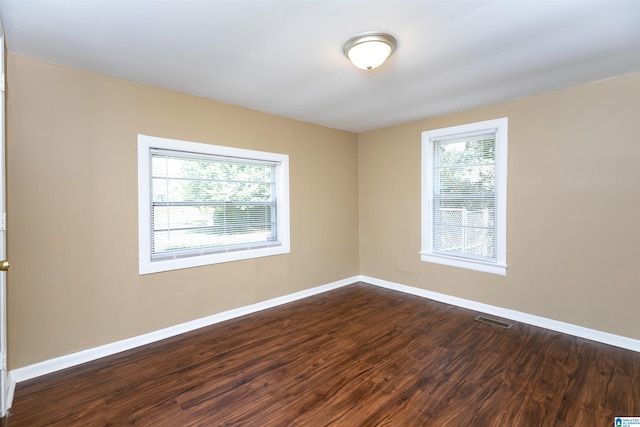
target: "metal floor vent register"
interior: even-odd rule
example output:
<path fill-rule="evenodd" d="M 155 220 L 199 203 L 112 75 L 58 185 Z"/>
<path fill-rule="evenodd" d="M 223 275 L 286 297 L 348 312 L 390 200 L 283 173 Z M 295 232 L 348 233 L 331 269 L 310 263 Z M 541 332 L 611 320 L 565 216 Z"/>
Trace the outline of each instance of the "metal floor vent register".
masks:
<path fill-rule="evenodd" d="M 478 315 L 475 319 L 477 321 L 488 324 L 501 327 L 507 329 L 511 328 L 514 324 L 506 322 L 500 320 L 487 317 L 482 315 Z"/>

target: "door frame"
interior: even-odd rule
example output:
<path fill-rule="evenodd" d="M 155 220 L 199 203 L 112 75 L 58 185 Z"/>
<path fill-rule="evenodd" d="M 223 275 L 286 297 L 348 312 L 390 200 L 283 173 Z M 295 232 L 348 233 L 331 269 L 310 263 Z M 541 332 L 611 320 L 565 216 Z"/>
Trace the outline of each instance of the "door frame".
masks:
<path fill-rule="evenodd" d="M 1 17 L 0 18 L 0 260 L 6 260 L 7 252 L 7 243 L 6 236 L 7 232 L 6 209 L 6 144 L 5 135 L 6 131 L 5 120 L 6 111 L 5 100 L 5 37 Z M 0 411 L 3 418 L 7 412 L 9 390 L 7 376 L 7 310 L 6 297 L 7 271 L 0 271 Z"/>

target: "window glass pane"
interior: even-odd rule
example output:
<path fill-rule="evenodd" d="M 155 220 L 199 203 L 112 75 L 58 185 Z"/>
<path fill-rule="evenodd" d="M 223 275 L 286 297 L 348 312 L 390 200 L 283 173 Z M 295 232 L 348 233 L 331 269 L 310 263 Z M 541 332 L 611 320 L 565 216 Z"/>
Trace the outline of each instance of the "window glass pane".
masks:
<path fill-rule="evenodd" d="M 496 207 L 495 188 L 495 133 L 476 136 L 439 141 L 434 144 L 434 159 L 433 237 L 434 252 L 459 256 L 495 261 L 496 256 L 495 225 Z"/>
<path fill-rule="evenodd" d="M 204 252 L 214 252 L 224 250 L 233 250 L 233 246 L 241 245 L 246 248 L 277 241 L 277 199 L 275 181 L 275 163 L 247 161 L 159 150 L 151 154 L 151 209 L 152 257 L 200 255 Z"/>

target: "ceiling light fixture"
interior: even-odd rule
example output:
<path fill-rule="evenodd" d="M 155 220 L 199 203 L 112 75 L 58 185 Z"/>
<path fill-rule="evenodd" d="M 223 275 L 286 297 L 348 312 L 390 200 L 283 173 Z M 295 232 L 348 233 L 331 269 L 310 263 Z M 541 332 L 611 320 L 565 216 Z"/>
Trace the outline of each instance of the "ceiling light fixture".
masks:
<path fill-rule="evenodd" d="M 348 40 L 344 45 L 343 50 L 345 54 L 356 67 L 367 70 L 373 69 L 383 64 L 394 51 L 397 46 L 397 40 L 390 34 L 379 32 L 367 32 L 355 36 Z"/>

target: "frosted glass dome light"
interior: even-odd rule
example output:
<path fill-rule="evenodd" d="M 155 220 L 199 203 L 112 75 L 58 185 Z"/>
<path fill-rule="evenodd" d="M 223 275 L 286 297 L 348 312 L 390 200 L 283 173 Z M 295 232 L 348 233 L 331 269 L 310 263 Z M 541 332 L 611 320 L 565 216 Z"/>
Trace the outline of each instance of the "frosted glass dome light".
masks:
<path fill-rule="evenodd" d="M 397 42 L 395 38 L 389 34 L 377 32 L 366 32 L 358 35 L 348 40 L 344 45 L 343 50 L 345 54 L 355 66 L 362 69 L 369 70 L 376 68 L 383 64 L 394 51 L 397 46 Z"/>

